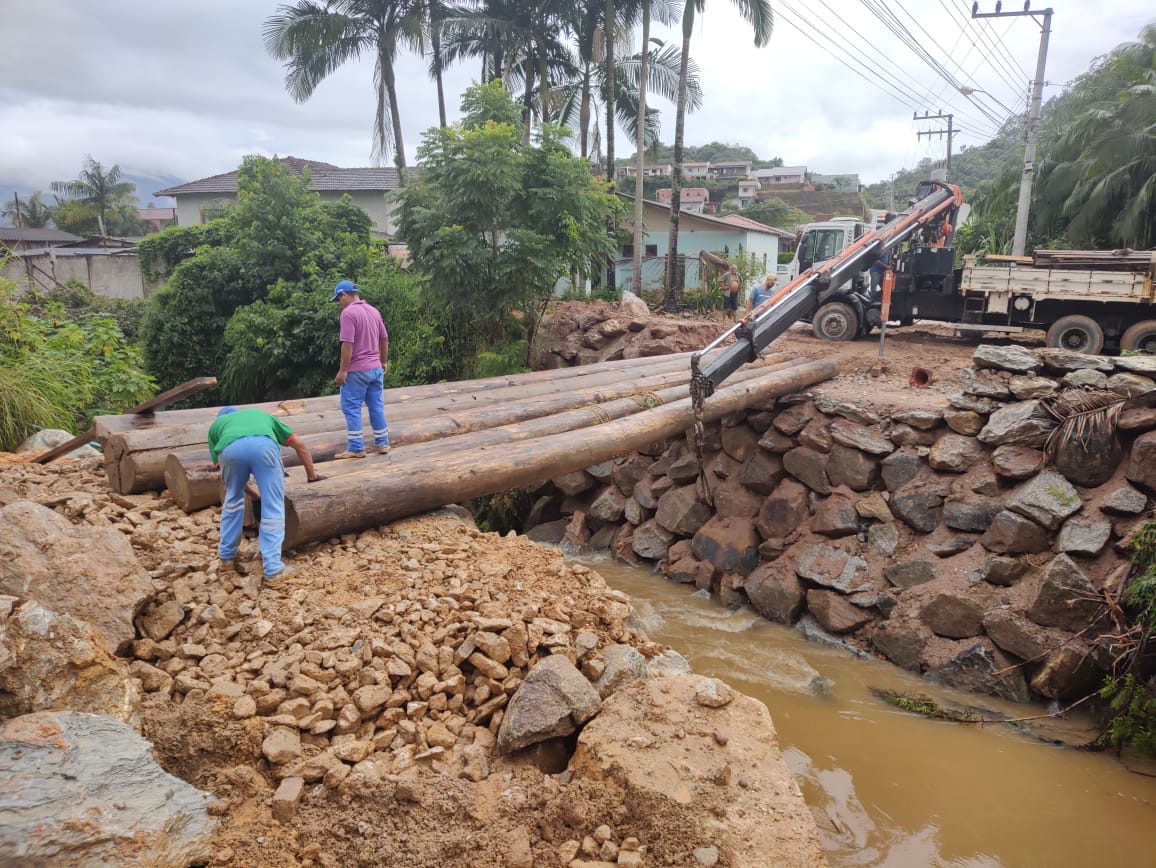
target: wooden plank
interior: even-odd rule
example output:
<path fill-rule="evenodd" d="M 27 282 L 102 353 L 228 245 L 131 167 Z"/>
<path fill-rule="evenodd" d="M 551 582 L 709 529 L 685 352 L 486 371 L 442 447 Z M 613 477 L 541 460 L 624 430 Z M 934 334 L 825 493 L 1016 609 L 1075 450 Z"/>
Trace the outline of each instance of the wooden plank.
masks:
<path fill-rule="evenodd" d="M 62 444 L 38 456 L 30 463 L 44 464 L 48 463 L 65 454 L 91 441 L 95 435 L 95 428 L 90 428 L 85 432 Z"/>
<path fill-rule="evenodd" d="M 127 414 L 151 416 L 156 410 L 206 390 L 217 383 L 216 377 L 201 377 L 189 381 L 152 398 L 132 408 Z M 32 463 L 46 464 L 82 445 L 92 441 L 96 436 L 96 427 L 90 427 L 87 431 L 37 457 Z"/>
<path fill-rule="evenodd" d="M 138 405 L 130 410 L 129 414 L 149 416 L 153 414 L 158 410 L 204 391 L 217 384 L 217 379 L 213 377 L 198 377 L 172 388 Z"/>

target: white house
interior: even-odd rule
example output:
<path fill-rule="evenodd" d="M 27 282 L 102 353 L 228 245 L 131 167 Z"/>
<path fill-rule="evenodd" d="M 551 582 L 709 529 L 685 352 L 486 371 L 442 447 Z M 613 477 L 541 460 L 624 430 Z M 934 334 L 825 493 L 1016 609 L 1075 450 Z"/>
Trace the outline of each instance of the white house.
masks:
<path fill-rule="evenodd" d="M 807 172 L 807 166 L 780 166 L 780 167 L 756 169 L 753 176 L 764 186 L 787 185 L 800 185 L 804 183 Z"/>
<path fill-rule="evenodd" d="M 291 172 L 298 175 L 308 168 L 310 180 L 309 188 L 318 193 L 322 201 L 337 201 L 346 194 L 371 217 L 376 234 L 392 237 L 396 231 L 395 213 L 398 207 L 393 194 L 400 187 L 398 171 L 393 168 L 341 168 L 327 163 L 286 156 L 280 160 Z M 175 197 L 177 224 L 183 226 L 204 223 L 218 215 L 223 208 L 236 201 L 238 185 L 236 170 L 158 191 L 154 195 Z"/>
<path fill-rule="evenodd" d="M 780 236 L 793 237 L 791 233 L 764 225 L 739 215 L 728 215 L 723 218 L 681 211 L 679 223 L 679 252 L 686 257 L 685 286 L 690 287 L 699 286 L 713 277 L 713 267 L 700 268 L 703 253 L 724 254 L 729 257 L 752 254 L 758 258 L 760 267 L 772 273 L 776 270 Z M 670 206 L 656 201 L 644 200 L 643 219 L 643 233 L 644 237 L 642 289 L 655 291 L 663 286 L 669 248 Z M 636 292 L 640 291 L 632 285 L 633 245 L 628 242 L 619 249 L 616 270 L 616 286 Z M 632 227 L 629 218 L 621 225 L 624 232 L 631 233 Z M 631 205 L 634 198 L 620 193 Z"/>

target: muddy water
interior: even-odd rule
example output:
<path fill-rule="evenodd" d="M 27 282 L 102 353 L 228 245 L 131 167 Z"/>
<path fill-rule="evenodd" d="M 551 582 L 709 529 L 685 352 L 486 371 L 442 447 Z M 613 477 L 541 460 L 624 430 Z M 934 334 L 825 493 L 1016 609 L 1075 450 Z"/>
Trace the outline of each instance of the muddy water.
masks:
<path fill-rule="evenodd" d="M 766 622 L 750 609 L 730 611 L 656 575 L 615 562 L 585 560 L 613 586 L 630 594 L 650 636 L 685 655 L 699 674 L 717 676 L 768 704 L 788 763 L 798 778 L 809 805 L 818 810 L 824 843 L 832 866 L 957 866 L 961 868 L 1067 868 L 1156 866 L 1156 779 L 1130 773 L 1112 757 L 1057 747 L 1025 736 L 1005 724 L 977 726 L 931 720 L 894 709 L 873 696 L 870 688 L 914 691 L 944 701 L 977 704 L 1018 717 L 1045 712 L 1040 706 L 1018 706 L 945 690 L 880 661 L 866 660 L 804 640 L 796 631 Z M 806 663 L 831 683 L 825 695 L 814 696 Z M 1088 722 L 1076 720 L 1061 724 L 1077 736 Z"/>

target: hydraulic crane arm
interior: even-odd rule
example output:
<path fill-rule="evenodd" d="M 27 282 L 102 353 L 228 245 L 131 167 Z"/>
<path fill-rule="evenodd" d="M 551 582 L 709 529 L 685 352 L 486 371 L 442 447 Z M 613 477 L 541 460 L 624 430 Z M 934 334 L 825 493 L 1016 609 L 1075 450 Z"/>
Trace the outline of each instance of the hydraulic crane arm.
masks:
<path fill-rule="evenodd" d="M 962 203 L 962 196 L 958 187 L 938 182 L 925 182 L 917 189 L 917 202 L 879 230 L 866 233 L 834 257 L 804 272 L 692 357 L 691 394 L 697 416 L 704 401 L 735 371 L 744 364 L 755 360 L 760 352 L 794 323 L 815 311 L 824 296 L 839 288 L 881 256 L 892 251 L 924 229 L 952 219 Z M 732 336 L 736 339 L 704 364 L 703 356 L 719 347 Z"/>

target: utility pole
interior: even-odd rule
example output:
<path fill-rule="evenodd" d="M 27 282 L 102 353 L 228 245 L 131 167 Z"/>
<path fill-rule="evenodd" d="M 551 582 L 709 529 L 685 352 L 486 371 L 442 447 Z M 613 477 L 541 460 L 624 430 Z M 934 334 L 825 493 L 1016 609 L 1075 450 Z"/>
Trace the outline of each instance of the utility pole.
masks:
<path fill-rule="evenodd" d="M 1001 11 L 1002 3 L 997 1 L 995 13 L 979 13 L 977 1 L 972 7 L 972 19 L 1007 17 L 1041 17 L 1041 35 L 1035 77 L 1033 81 L 1028 121 L 1026 127 L 1024 166 L 1020 187 L 1012 252 L 1012 256 L 1023 256 L 1025 253 L 1031 194 L 1042 101 L 1042 92 L 1053 11 L 1050 7 L 1039 12 L 1030 10 L 1030 2 L 1025 2 L 1023 11 Z"/>
<path fill-rule="evenodd" d="M 916 132 L 917 138 L 946 135 L 946 152 L 945 169 L 947 180 L 950 180 L 953 133 L 953 113 L 945 114 L 941 113 L 933 115 L 925 111 L 923 115 L 913 114 L 913 120 L 946 120 L 946 129 L 929 130 Z"/>

